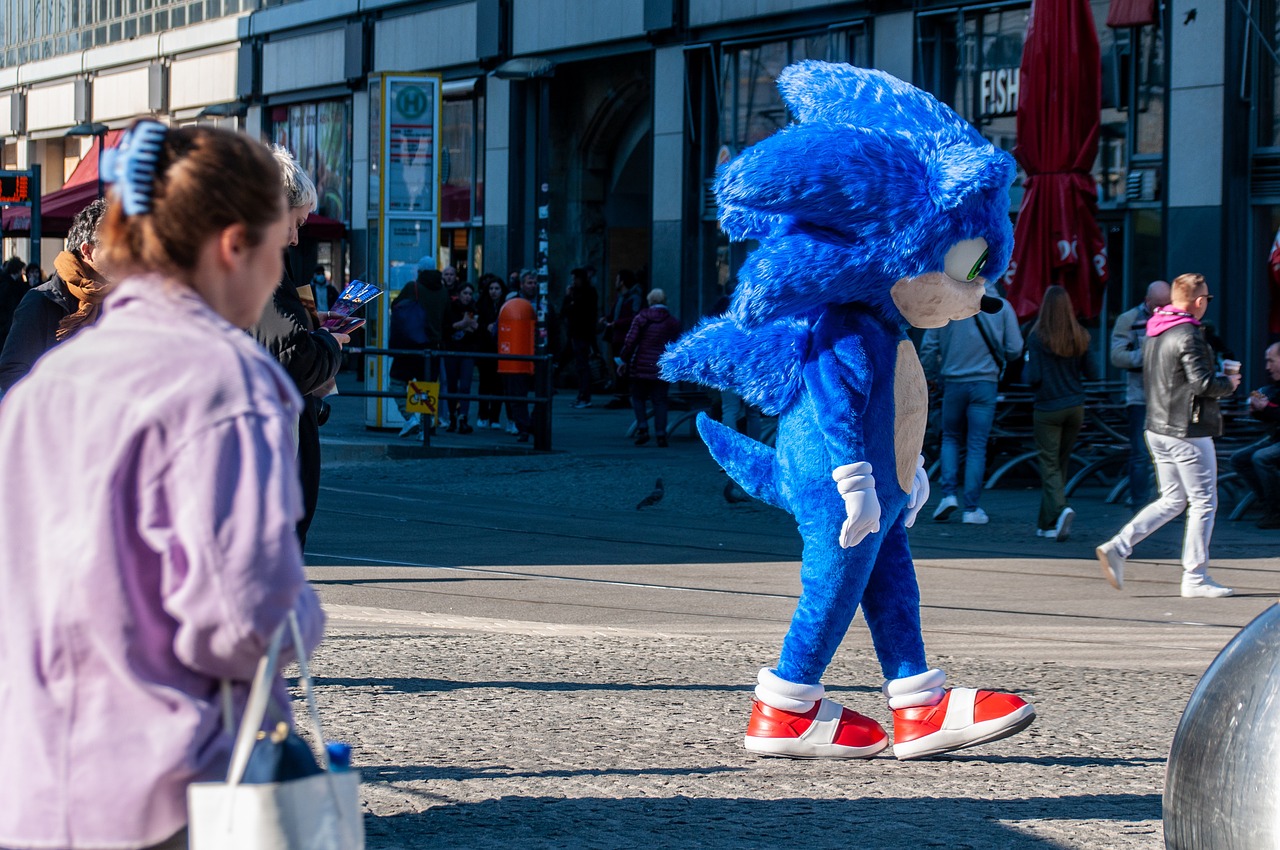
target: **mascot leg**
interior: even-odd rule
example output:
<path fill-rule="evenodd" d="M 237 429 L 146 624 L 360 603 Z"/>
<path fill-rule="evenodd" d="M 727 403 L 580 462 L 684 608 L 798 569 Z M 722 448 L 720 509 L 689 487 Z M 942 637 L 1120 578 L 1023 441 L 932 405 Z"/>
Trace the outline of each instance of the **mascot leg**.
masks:
<path fill-rule="evenodd" d="M 800 529 L 805 542 L 801 576 L 802 593 L 784 644 L 778 670 L 760 670 L 752 715 L 744 742 L 747 749 L 757 753 L 803 758 L 841 757 L 866 759 L 889 745 L 885 731 L 874 721 L 825 698 L 820 679 L 852 620 L 883 536 L 874 533 L 853 549 L 840 549 L 836 538 L 845 514 L 838 504 L 819 510 L 801 520 Z"/>
<path fill-rule="evenodd" d="M 1005 738 L 1024 729 L 1034 721 L 1035 708 L 1013 694 L 964 688 L 944 689 L 946 675 L 940 670 L 926 668 L 919 616 L 919 593 L 904 526 L 897 521 L 887 534 L 862 599 L 862 606 L 886 680 L 882 689 L 894 714 L 894 756 L 903 760 L 926 757 Z"/>

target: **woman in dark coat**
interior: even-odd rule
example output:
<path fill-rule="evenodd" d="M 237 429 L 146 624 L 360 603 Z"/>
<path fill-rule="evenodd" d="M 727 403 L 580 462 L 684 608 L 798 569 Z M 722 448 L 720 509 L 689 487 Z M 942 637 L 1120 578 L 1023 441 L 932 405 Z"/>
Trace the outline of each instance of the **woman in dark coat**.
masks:
<path fill-rule="evenodd" d="M 623 365 L 619 368 L 631 378 L 631 398 L 637 426 L 635 445 L 640 446 L 650 441 L 645 403 L 652 399 L 657 443 L 659 447 L 667 447 L 668 384 L 661 378 L 658 361 L 669 343 L 680 337 L 681 327 L 679 320 L 670 313 L 665 304 L 665 291 L 655 288 L 647 296 L 649 306 L 635 316 L 619 355 Z"/>
<path fill-rule="evenodd" d="M 497 317 L 506 296 L 505 286 L 498 276 L 485 273 L 480 280 L 480 296 L 477 303 L 479 326 L 477 331 L 476 350 L 491 353 L 497 353 Z M 480 395 L 502 395 L 502 384 L 497 369 L 497 360 L 482 357 L 478 362 Z M 488 427 L 496 429 L 500 427 L 501 402 L 491 401 L 480 401 L 476 428 Z"/>

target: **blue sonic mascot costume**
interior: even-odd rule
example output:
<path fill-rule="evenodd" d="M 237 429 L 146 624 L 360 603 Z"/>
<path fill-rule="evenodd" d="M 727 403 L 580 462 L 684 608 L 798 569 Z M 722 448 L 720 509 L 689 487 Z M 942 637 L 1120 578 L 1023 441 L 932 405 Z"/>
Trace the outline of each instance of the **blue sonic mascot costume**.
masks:
<path fill-rule="evenodd" d="M 983 304 L 985 282 L 1002 274 L 1012 251 L 1007 192 L 1016 171 L 1013 160 L 928 94 L 880 71 L 809 61 L 786 68 L 777 83 L 796 121 L 724 165 L 715 181 L 722 229 L 734 240 L 758 240 L 759 247 L 748 257 L 727 314 L 705 320 L 671 347 L 663 359 L 664 376 L 733 390 L 779 419 L 775 450 L 701 415 L 697 425 L 714 458 L 749 494 L 794 514 L 803 540 L 802 591 L 775 669 L 761 669 L 745 742 L 751 752 L 790 757 L 870 758 L 890 743 L 880 724 L 823 697 L 822 675 L 861 605 L 885 679 L 883 690 L 894 718 L 894 753 L 900 760 L 926 757 L 1007 737 L 1031 725 L 1035 708 L 1010 693 L 945 687 L 945 674 L 926 663 L 919 613 L 919 593 L 906 533 L 929 494 L 921 453 L 927 413 L 926 380 L 906 329 L 938 327 L 1000 305 L 993 299 Z"/>

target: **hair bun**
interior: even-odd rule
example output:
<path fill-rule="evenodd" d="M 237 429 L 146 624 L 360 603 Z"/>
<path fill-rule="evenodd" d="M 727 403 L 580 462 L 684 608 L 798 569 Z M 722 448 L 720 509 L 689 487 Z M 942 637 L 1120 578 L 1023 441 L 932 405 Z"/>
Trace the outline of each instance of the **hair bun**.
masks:
<path fill-rule="evenodd" d="M 142 120 L 135 123 L 123 136 L 118 147 L 103 152 L 101 170 L 103 181 L 115 185 L 119 192 L 125 214 L 132 216 L 151 212 L 154 192 L 156 171 L 160 150 L 168 130 L 164 124 L 151 120 Z"/>

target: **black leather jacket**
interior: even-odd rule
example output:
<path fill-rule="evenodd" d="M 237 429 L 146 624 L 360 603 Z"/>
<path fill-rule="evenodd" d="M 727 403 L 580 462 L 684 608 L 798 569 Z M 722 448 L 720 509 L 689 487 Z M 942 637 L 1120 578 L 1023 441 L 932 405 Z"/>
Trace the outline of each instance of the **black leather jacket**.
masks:
<path fill-rule="evenodd" d="M 1147 409 L 1146 429 L 1159 434 L 1181 438 L 1215 437 L 1222 435 L 1222 419 L 1217 399 L 1233 394 L 1234 389 L 1226 376 L 1217 374 L 1214 356 L 1198 325 L 1187 322 L 1170 328 L 1154 337 L 1148 337 L 1144 350 L 1143 371 Z"/>

